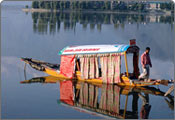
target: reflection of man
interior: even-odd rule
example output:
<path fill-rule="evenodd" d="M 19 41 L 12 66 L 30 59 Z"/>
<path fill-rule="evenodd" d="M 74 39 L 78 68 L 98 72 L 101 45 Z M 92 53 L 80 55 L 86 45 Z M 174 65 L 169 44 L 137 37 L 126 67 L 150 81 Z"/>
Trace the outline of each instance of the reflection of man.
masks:
<path fill-rule="evenodd" d="M 149 47 L 146 47 L 146 49 L 144 53 L 143 53 L 141 57 L 141 61 L 143 72 L 139 77 L 139 79 L 148 79 L 149 78 L 149 74 L 150 72 L 149 67 L 153 67 L 152 66 L 151 60 L 149 55 L 150 49 Z"/>
<path fill-rule="evenodd" d="M 132 106 L 132 119 L 138 119 L 138 103 L 139 97 L 137 92 L 133 92 Z"/>
<path fill-rule="evenodd" d="M 144 97 L 140 92 L 139 94 L 138 94 L 140 98 L 141 98 L 143 102 L 140 113 L 140 118 L 143 119 L 148 119 L 149 114 L 151 107 L 151 105 L 149 105 L 149 95 L 147 94 L 146 93 Z"/>

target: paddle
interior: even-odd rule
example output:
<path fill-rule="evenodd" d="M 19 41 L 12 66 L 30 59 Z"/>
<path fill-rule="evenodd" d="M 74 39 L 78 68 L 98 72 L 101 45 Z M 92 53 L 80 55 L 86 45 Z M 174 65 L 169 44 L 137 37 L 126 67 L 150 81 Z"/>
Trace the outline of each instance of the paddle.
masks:
<path fill-rule="evenodd" d="M 167 80 L 161 79 L 163 80 L 157 79 L 158 80 L 154 79 L 150 79 L 150 81 L 154 81 L 158 82 L 163 85 L 168 86 L 169 83 L 173 83 L 175 81 L 173 80 Z"/>

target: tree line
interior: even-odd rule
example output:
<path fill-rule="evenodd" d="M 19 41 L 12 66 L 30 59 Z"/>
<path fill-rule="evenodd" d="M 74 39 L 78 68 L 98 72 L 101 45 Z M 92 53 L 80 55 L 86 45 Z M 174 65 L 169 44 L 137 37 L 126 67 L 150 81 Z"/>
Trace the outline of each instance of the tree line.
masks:
<path fill-rule="evenodd" d="M 107 10 L 130 11 L 138 11 L 147 12 L 147 11 L 146 7 L 150 4 L 146 2 L 131 2 L 127 3 L 122 1 L 117 1 L 113 0 L 115 1 L 33 1 L 32 4 L 32 8 L 39 9 L 43 9 L 60 10 Z M 169 10 L 173 9 L 174 6 L 172 2 L 168 2 L 170 3 L 160 3 L 160 8 L 165 10 Z M 26 6 L 27 8 L 29 7 L 27 6 Z"/>

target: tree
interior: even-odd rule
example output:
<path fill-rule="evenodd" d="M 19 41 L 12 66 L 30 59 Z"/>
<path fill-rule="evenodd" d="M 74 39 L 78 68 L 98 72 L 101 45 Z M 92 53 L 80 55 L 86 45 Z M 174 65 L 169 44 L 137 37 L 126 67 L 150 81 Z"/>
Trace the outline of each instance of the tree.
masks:
<path fill-rule="evenodd" d="M 105 2 L 105 10 L 109 10 L 110 8 L 110 1 L 106 1 L 108 2 Z"/>
<path fill-rule="evenodd" d="M 39 8 L 39 2 L 37 1 L 33 1 L 32 4 L 32 8 Z"/>
<path fill-rule="evenodd" d="M 98 2 L 94 1 L 93 4 L 94 2 L 93 6 L 93 10 L 99 9 L 98 8 Z"/>
<path fill-rule="evenodd" d="M 51 3 L 49 2 L 45 2 L 45 8 L 47 9 L 51 9 Z"/>
<path fill-rule="evenodd" d="M 59 1 L 54 1 L 53 4 L 53 9 L 57 10 L 58 8 L 59 10 Z"/>
<path fill-rule="evenodd" d="M 44 9 L 45 7 L 45 2 L 44 1 L 40 1 L 39 4 L 39 8 L 40 8 Z"/>
<path fill-rule="evenodd" d="M 125 10 L 140 11 L 144 11 L 145 9 L 145 4 L 141 2 L 141 3 L 138 4 L 138 2 L 129 2 L 129 4 L 125 2 L 119 1 L 70 1 L 38 1 L 33 1 L 32 4 L 32 8 L 50 9 L 58 9 L 62 10 L 67 9 L 72 10 L 70 9 L 77 10 L 120 10 L 127 11 Z M 162 3 L 160 6 L 161 9 L 171 10 L 174 7 L 172 2 L 168 3 Z"/>
<path fill-rule="evenodd" d="M 145 4 L 142 3 L 138 4 L 138 9 L 139 11 L 143 11 L 144 9 L 144 5 Z"/>
<path fill-rule="evenodd" d="M 64 2 L 62 1 L 61 0 L 59 4 L 60 6 L 60 10 L 63 10 L 64 8 Z"/>
<path fill-rule="evenodd" d="M 70 9 L 70 1 L 65 1 L 65 9 Z"/>

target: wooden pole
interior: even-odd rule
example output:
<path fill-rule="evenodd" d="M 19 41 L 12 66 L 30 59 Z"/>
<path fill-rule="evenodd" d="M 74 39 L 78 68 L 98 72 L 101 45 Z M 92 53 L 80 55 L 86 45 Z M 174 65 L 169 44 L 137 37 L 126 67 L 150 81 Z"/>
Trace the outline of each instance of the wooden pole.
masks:
<path fill-rule="evenodd" d="M 25 80 L 27 80 L 26 73 L 26 64 L 25 62 L 24 70 L 24 74 Z"/>
<path fill-rule="evenodd" d="M 174 6 L 174 9 L 171 9 L 174 15 L 174 20 L 175 18 L 175 1 L 173 1 L 173 5 L 171 6 Z M 175 72 L 174 74 L 174 81 L 175 79 Z M 173 46 L 175 42 L 174 41 L 173 39 Z M 172 23 L 173 25 L 174 21 L 171 21 L 172 22 L 171 25 Z M 174 49 L 173 52 L 175 50 L 174 46 L 173 49 Z M 175 55 L 174 57 L 174 62 L 175 60 Z M 175 24 L 174 23 L 174 28 L 175 28 Z M 174 66 L 175 68 L 175 63 Z"/>
<path fill-rule="evenodd" d="M 124 53 L 125 61 L 125 65 L 126 69 L 127 77 L 129 76 L 128 70 L 128 66 L 127 61 L 126 50 Z"/>

